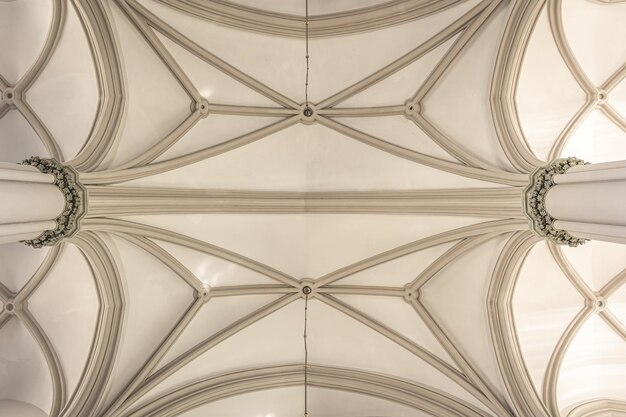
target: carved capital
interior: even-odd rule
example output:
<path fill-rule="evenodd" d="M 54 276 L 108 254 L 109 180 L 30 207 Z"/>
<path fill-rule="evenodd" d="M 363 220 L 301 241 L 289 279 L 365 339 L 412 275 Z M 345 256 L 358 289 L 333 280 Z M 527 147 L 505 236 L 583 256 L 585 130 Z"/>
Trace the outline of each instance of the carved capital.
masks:
<path fill-rule="evenodd" d="M 573 166 L 587 164 L 583 160 L 573 157 L 558 159 L 546 166 L 537 169 L 530 175 L 530 182 L 524 193 L 524 211 L 530 221 L 531 229 L 539 235 L 557 244 L 575 247 L 585 243 L 587 239 L 578 238 L 574 237 L 564 230 L 556 229 L 554 226 L 555 219 L 547 212 L 545 205 L 545 200 L 547 193 L 555 184 L 553 178 L 555 175 L 564 173 Z"/>
<path fill-rule="evenodd" d="M 63 165 L 54 159 L 47 159 L 36 157 L 32 157 L 21 162 L 24 165 L 30 165 L 35 167 L 43 173 L 51 174 L 55 177 L 54 183 L 61 191 L 65 199 L 65 207 L 62 213 L 55 219 L 56 223 L 55 229 L 45 231 L 35 239 L 22 241 L 28 245 L 37 248 L 45 246 L 52 246 L 56 244 L 66 237 L 74 235 L 79 229 L 80 221 L 86 212 L 87 201 L 87 194 L 85 188 L 78 182 L 78 174 L 72 167 Z"/>

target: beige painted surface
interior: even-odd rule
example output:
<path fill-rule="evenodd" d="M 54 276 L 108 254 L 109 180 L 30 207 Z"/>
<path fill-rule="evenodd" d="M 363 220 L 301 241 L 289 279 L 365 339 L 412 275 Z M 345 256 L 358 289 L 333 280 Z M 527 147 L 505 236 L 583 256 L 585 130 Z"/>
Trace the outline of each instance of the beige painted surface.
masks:
<path fill-rule="evenodd" d="M 305 62 L 301 2 L 241 0 L 54 0 L 49 2 L 0 0 L 0 161 L 14 163 L 33 155 L 55 158 L 75 168 L 88 191 L 89 209 L 78 233 L 55 247 L 36 250 L 9 243 L 0 245 L 0 397 L 32 404 L 51 417 L 187 416 L 284 417 L 303 412 L 303 280 L 314 287 L 309 306 L 309 416 L 558 417 L 608 415 L 625 407 L 626 246 L 593 241 L 577 248 L 558 248 L 532 235 L 522 211 L 521 193 L 534 169 L 557 157 L 574 156 L 593 162 L 626 160 L 626 54 L 622 44 L 626 3 L 583 0 L 312 1 L 310 99 L 317 112 L 310 120 L 301 116 Z"/>

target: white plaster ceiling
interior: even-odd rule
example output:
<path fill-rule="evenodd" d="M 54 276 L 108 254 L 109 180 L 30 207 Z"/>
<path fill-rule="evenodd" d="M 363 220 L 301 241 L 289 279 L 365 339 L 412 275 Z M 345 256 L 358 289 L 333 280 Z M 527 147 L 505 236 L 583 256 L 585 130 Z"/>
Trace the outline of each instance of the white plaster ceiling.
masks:
<path fill-rule="evenodd" d="M 17 0 L 0 2 L 0 92 L 16 86 L 25 90 L 19 100 L 0 102 L 0 160 L 16 162 L 33 155 L 53 157 L 77 167 L 89 189 L 90 209 L 79 234 L 57 247 L 35 250 L 18 243 L 0 245 L 0 296 L 29 301 L 20 315 L 0 314 L 0 412 L 37 414 L 29 404 L 51 416 L 179 416 L 284 417 L 303 412 L 303 299 L 299 294 L 300 280 L 312 280 L 315 290 L 309 304 L 309 416 L 573 416 L 604 415 L 626 409 L 626 247 L 594 241 L 577 248 L 558 248 L 532 237 L 522 213 L 520 193 L 533 167 L 556 157 L 573 155 L 592 162 L 626 159 L 626 50 L 620 40 L 626 36 L 626 2 L 546 1 L 309 0 L 312 17 L 310 99 L 319 111 L 315 124 L 301 124 L 298 107 L 304 100 L 304 41 L 300 26 L 304 1 L 198 0 Z M 360 25 L 331 26 L 344 17 Z M 207 117 L 194 106 L 209 103 Z M 516 66 L 504 58 L 522 57 Z M 197 296 L 208 287 L 208 301 Z M 598 87 L 608 94 L 598 102 Z M 597 309 L 598 296 L 607 304 Z"/>

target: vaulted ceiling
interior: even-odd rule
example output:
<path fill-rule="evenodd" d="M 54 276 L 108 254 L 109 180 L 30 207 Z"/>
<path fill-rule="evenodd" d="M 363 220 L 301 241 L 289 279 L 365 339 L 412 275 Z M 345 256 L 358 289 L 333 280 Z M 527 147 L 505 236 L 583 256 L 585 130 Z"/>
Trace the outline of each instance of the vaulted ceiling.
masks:
<path fill-rule="evenodd" d="M 603 0 L 310 0 L 311 21 L 309 98 L 316 114 L 304 117 L 304 0 L 0 0 L 0 160 L 18 162 L 33 155 L 52 157 L 77 169 L 88 192 L 88 212 L 77 234 L 54 247 L 34 250 L 19 243 L 0 245 L 0 417 L 30 403 L 32 416 L 179 416 L 284 417 L 302 414 L 304 393 L 304 284 L 314 288 L 308 302 L 309 416 L 577 417 L 626 415 L 626 246 L 592 241 L 578 248 L 558 247 L 532 234 L 522 210 L 522 192 L 533 169 L 563 155 L 597 162 L 626 159 L 626 2 Z M 21 306 L 16 312 L 3 309 L 9 298 Z"/>

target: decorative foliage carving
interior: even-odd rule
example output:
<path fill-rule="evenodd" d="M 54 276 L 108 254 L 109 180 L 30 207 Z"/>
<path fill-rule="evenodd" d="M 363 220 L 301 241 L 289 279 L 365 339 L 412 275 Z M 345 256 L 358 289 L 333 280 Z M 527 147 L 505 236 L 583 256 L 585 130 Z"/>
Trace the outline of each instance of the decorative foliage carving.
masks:
<path fill-rule="evenodd" d="M 546 166 L 538 169 L 533 172 L 529 186 L 525 190 L 524 197 L 525 201 L 524 204 L 525 212 L 530 220 L 532 229 L 539 235 L 548 239 L 557 244 L 574 247 L 585 243 L 587 239 L 578 238 L 574 237 L 564 230 L 556 229 L 554 226 L 555 219 L 547 212 L 545 205 L 545 200 L 547 193 L 555 184 L 552 178 L 556 175 L 565 173 L 570 168 L 577 165 L 585 165 L 584 161 L 574 157 L 558 159 Z"/>
<path fill-rule="evenodd" d="M 54 159 L 47 159 L 36 157 L 32 157 L 23 161 L 22 164 L 34 166 L 44 173 L 52 174 L 55 178 L 54 183 L 62 192 L 66 202 L 64 210 L 55 220 L 57 224 L 56 229 L 44 231 L 41 235 L 34 239 L 24 241 L 25 244 L 37 248 L 45 246 L 53 246 L 66 237 L 72 236 L 79 228 L 80 219 L 83 217 L 86 211 L 86 191 L 78 181 L 78 174 L 72 167 L 63 165 Z"/>

